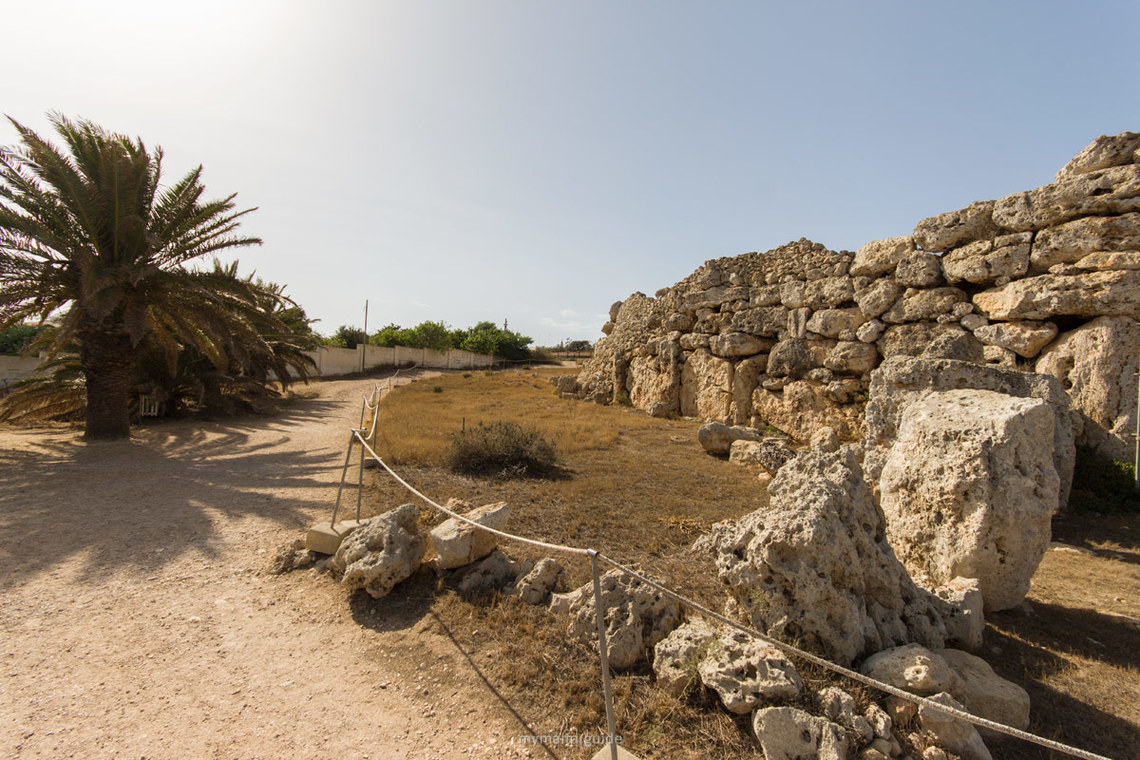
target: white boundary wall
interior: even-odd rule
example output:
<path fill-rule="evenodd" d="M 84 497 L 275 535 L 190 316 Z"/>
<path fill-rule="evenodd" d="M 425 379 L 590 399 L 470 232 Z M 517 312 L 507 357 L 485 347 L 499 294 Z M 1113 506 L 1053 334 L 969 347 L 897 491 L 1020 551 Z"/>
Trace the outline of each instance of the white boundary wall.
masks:
<path fill-rule="evenodd" d="M 495 362 L 495 357 L 458 350 L 441 352 L 430 349 L 399 347 L 382 347 L 360 344 L 354 349 L 320 347 L 315 351 L 306 352 L 316 363 L 318 375 L 327 377 L 347 374 L 384 367 L 416 366 L 441 369 L 471 369 L 492 367 Z"/>
<path fill-rule="evenodd" d="M 36 357 L 31 357 L 0 355 L 0 386 L 12 383 L 38 375 L 37 369 L 42 360 Z"/>

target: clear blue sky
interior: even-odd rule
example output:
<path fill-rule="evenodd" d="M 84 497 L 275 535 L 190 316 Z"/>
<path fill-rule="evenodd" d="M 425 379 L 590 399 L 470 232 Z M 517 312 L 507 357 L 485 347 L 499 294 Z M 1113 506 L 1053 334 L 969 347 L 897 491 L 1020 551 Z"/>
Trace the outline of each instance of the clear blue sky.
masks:
<path fill-rule="evenodd" d="M 456 327 L 503 319 L 541 344 L 597 336 L 611 302 L 675 283 L 709 258 L 771 248 L 801 237 L 851 250 L 872 239 L 907 234 L 922 217 L 1047 183 L 1061 165 L 1098 135 L 1140 130 L 1140 2 L 1122 2 L 696 2 L 609 0 L 513 0 L 89 2 L 4 2 L 0 100 L 4 113 L 44 131 L 49 109 L 91 120 L 165 148 L 170 179 L 201 162 L 211 196 L 238 192 L 240 204 L 261 207 L 244 226 L 266 245 L 238 253 L 243 269 L 284 284 L 327 334 L 343 323 L 360 325 L 365 298 L 370 301 L 369 327 L 439 318 Z M 14 129 L 0 126 L 0 144 L 15 143 Z"/>

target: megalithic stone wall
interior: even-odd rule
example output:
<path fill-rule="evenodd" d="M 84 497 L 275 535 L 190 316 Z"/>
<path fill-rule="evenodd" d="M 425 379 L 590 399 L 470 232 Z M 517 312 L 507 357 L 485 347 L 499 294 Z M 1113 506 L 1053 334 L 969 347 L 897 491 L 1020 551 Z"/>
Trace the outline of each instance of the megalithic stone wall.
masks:
<path fill-rule="evenodd" d="M 762 427 L 769 424 L 804 442 L 818 426 L 829 425 L 848 441 L 858 438 L 871 371 L 887 356 L 908 355 L 959 359 L 1055 375 L 1073 399 L 1078 442 L 1116 459 L 1131 460 L 1136 426 L 1137 362 L 1140 358 L 1140 132 L 1099 138 L 1061 169 L 1052 184 L 919 221 L 912 235 L 867 243 L 856 252 L 832 251 L 805 238 L 770 251 L 708 261 L 687 278 L 649 298 L 640 292 L 614 305 L 592 358 L 585 364 L 569 394 L 601 402 L 626 401 L 644 409 Z"/>

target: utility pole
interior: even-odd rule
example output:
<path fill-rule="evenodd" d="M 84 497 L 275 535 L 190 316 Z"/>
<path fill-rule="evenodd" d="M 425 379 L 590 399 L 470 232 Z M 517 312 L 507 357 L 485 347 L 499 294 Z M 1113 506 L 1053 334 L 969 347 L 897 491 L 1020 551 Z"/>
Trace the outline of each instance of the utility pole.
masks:
<path fill-rule="evenodd" d="M 363 327 L 364 339 L 361 345 L 360 352 L 360 371 L 363 373 L 365 369 L 366 349 L 368 341 L 367 325 L 368 321 L 368 300 L 366 298 L 364 308 L 364 323 Z"/>

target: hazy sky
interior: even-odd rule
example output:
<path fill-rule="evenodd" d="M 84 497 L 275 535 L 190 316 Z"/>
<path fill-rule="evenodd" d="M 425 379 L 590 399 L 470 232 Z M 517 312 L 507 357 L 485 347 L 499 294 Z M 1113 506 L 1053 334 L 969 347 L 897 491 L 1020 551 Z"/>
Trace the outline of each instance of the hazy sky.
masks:
<path fill-rule="evenodd" d="M 440 318 L 455 327 L 503 319 L 541 344 L 597 336 L 612 301 L 672 284 L 710 258 L 768 249 L 801 237 L 851 251 L 869 240 L 905 234 L 922 218 L 1046 183 L 1067 160 L 1098 135 L 1140 130 L 1140 2 L 1116 2 L 919 2 L 696 2 L 612 0 L 290 1 L 5 2 L 0 52 L 0 104 L 4 113 L 45 132 L 47 110 L 85 118 L 165 148 L 169 180 L 201 162 L 211 198 L 237 191 L 239 204 L 260 207 L 243 226 L 266 245 L 238 252 L 243 269 L 284 284 L 327 334 L 343 323 L 361 325 L 365 298 L 370 301 L 369 328 Z M 0 125 L 0 144 L 15 143 L 15 131 Z"/>

